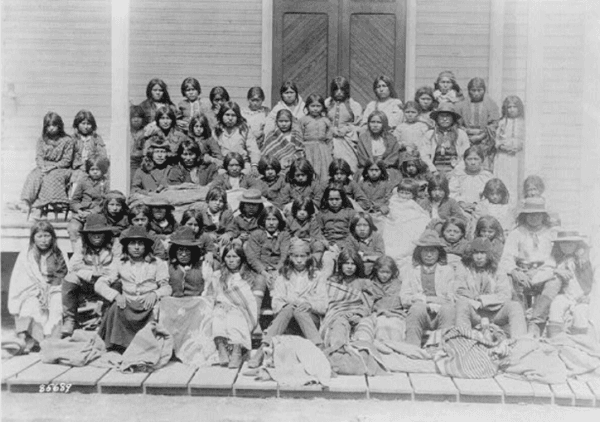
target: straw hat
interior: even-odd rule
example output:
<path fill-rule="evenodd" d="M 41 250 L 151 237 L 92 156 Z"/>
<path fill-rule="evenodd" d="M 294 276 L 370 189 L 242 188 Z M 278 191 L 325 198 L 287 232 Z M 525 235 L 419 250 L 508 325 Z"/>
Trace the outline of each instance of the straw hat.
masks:
<path fill-rule="evenodd" d="M 566 231 L 568 230 L 562 230 L 557 233 L 557 237 L 552 241 L 555 242 L 586 242 L 586 237 L 582 235 L 576 230 Z"/>
<path fill-rule="evenodd" d="M 539 213 L 543 213 L 548 214 L 546 207 L 544 198 L 535 197 L 531 197 L 533 198 L 528 198 L 524 199 L 518 211 L 518 215 L 525 214 Z"/>
<path fill-rule="evenodd" d="M 144 227 L 132 226 L 127 229 L 123 231 L 121 236 L 120 243 L 124 245 L 128 244 L 131 240 L 143 240 L 147 247 L 153 247 L 154 241 L 149 237 L 148 233 Z"/>
<path fill-rule="evenodd" d="M 242 196 L 239 203 L 263 204 L 264 202 L 261 193 L 258 189 L 249 189 L 244 192 L 243 192 Z"/>
<path fill-rule="evenodd" d="M 441 240 L 436 230 L 425 230 L 417 241 L 413 242 L 416 246 L 427 247 L 445 247 Z"/>
<path fill-rule="evenodd" d="M 195 237 L 193 230 L 187 226 L 179 227 L 171 237 L 171 244 L 173 245 L 189 247 L 199 247 L 199 241 Z"/>
<path fill-rule="evenodd" d="M 454 119 L 454 122 L 457 122 L 460 118 L 461 120 L 461 115 L 457 112 L 452 104 L 448 102 L 444 102 L 439 105 L 437 109 L 431 112 L 430 115 L 431 119 L 436 120 L 437 120 L 438 115 L 441 113 L 448 113 L 452 115 Z"/>
<path fill-rule="evenodd" d="M 96 233 L 105 232 L 112 232 L 114 228 L 108 224 L 108 222 L 105 216 L 101 214 L 91 214 L 86 218 L 84 227 L 79 231 L 82 233 L 87 233 L 98 232 Z"/>

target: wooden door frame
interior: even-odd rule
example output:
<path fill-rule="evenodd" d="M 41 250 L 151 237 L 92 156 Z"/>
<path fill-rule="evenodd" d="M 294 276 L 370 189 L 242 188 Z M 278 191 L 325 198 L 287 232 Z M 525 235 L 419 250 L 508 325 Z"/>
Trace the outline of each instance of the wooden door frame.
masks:
<path fill-rule="evenodd" d="M 400 24 L 396 26 L 396 57 L 394 65 L 394 79 L 396 91 L 399 98 L 405 98 L 407 74 L 412 73 L 406 68 L 411 62 L 414 67 L 414 58 L 408 57 L 407 44 L 407 39 L 411 37 L 407 15 L 409 7 L 413 7 L 414 0 L 398 0 L 388 3 L 373 3 L 368 0 L 352 2 L 348 0 L 308 1 L 302 0 L 264 0 L 263 7 L 265 9 L 265 3 L 269 3 L 269 10 L 263 10 L 263 24 L 268 25 L 273 29 L 269 40 L 263 39 L 263 43 L 268 42 L 272 48 L 263 50 L 263 54 L 270 57 L 263 57 L 263 65 L 270 68 L 271 72 L 269 85 L 271 90 L 270 95 L 270 102 L 273 107 L 279 100 L 279 90 L 283 75 L 282 46 L 281 40 L 275 40 L 274 36 L 281 36 L 283 32 L 283 20 L 276 18 L 284 6 L 289 11 L 293 12 L 314 14 L 323 13 L 326 7 L 328 12 L 338 10 L 338 19 L 330 20 L 328 30 L 335 40 L 329 39 L 330 45 L 335 45 L 336 49 L 328 48 L 327 80 L 330 81 L 334 76 L 341 75 L 349 77 L 350 73 L 350 39 L 340 44 L 339 35 L 341 29 L 350 34 L 350 13 L 354 12 L 370 14 L 394 14 Z M 335 73 L 329 64 L 335 64 Z M 373 12 L 373 7 L 377 7 L 377 12 Z M 271 32 L 263 30 L 263 35 Z"/>

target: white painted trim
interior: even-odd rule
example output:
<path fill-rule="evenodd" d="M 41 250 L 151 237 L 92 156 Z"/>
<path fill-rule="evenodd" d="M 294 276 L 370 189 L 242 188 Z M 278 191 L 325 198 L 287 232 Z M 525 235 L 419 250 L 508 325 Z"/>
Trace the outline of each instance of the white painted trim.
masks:
<path fill-rule="evenodd" d="M 128 143 L 129 135 L 129 32 L 130 0 L 112 0 L 111 27 L 111 79 L 112 85 L 111 96 L 111 137 L 109 146 L 111 157 L 111 188 L 119 190 L 128 195 L 130 186 L 130 147 Z"/>
<path fill-rule="evenodd" d="M 541 128 L 543 97 L 543 32 L 542 30 L 543 6 L 542 2 L 535 0 L 528 0 L 528 27 L 527 50 L 526 92 L 525 97 L 526 140 L 525 147 L 524 167 L 526 170 L 525 177 L 532 174 L 538 174 L 541 167 L 540 160 L 542 156 L 541 151 Z"/>
<path fill-rule="evenodd" d="M 270 105 L 272 96 L 272 67 L 273 45 L 273 0 L 262 0 L 262 38 L 261 61 L 261 85 L 265 94 L 265 104 Z"/>
<path fill-rule="evenodd" d="M 406 7 L 406 47 L 405 70 L 405 100 L 413 100 L 414 94 L 416 90 L 416 34 L 417 4 L 417 0 L 408 0 Z"/>
<path fill-rule="evenodd" d="M 502 102 L 502 95 L 504 56 L 504 33 L 505 15 L 504 10 L 505 0 L 491 0 L 490 19 L 490 33 L 489 56 L 488 94 L 491 98 L 498 102 Z"/>
<path fill-rule="evenodd" d="M 580 214 L 581 230 L 586 233 L 594 233 L 596 242 L 600 242 L 600 218 L 598 211 L 600 204 L 600 188 L 598 188 L 598 180 L 600 180 L 600 168 L 597 164 L 600 160 L 600 144 L 597 139 L 600 134 L 600 93 L 598 89 L 584 89 L 582 101 L 583 105 L 583 127 L 582 134 L 580 178 L 581 183 L 580 198 Z M 584 50 L 583 76 L 582 85 L 586 87 L 593 87 L 597 85 L 598 68 L 600 70 L 600 11 L 598 5 L 589 2 L 586 8 Z M 600 247 L 600 243 L 595 244 Z"/>

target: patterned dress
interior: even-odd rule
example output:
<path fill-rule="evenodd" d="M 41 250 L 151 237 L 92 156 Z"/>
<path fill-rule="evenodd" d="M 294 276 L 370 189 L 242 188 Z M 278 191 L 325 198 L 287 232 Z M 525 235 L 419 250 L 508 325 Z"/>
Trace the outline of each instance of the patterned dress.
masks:
<path fill-rule="evenodd" d="M 328 179 L 328 169 L 333 157 L 333 148 L 331 142 L 331 132 L 332 126 L 330 120 L 325 117 L 315 118 L 311 116 L 305 116 L 300 119 L 299 124 L 304 143 L 306 158 L 311 164 L 319 181 L 324 181 Z"/>
<path fill-rule="evenodd" d="M 332 123 L 333 128 L 337 129 L 338 133 L 343 133 L 345 134 L 333 137 L 333 156 L 336 158 L 342 158 L 348 162 L 353 172 L 356 172 L 358 160 L 357 158 L 358 126 L 360 124 L 362 113 L 362 108 L 359 103 L 351 99 L 345 102 L 338 102 L 328 98 L 325 103 L 326 104 L 328 116 Z"/>
<path fill-rule="evenodd" d="M 21 195 L 21 199 L 36 208 L 42 207 L 51 203 L 61 203 L 68 204 L 69 200 L 67 194 L 67 186 L 70 180 L 74 155 L 74 142 L 72 138 L 67 135 L 56 140 L 41 138 L 38 141 L 36 149 L 36 167 L 27 177 Z M 46 167 L 52 168 L 46 172 L 41 171 Z"/>

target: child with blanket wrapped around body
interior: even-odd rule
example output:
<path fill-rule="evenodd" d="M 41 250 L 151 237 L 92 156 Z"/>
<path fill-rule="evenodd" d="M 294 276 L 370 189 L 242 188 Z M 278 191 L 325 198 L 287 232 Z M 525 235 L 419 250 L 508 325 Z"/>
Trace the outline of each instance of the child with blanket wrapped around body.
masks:
<path fill-rule="evenodd" d="M 321 273 L 317 271 L 315 261 L 311 254 L 310 244 L 303 240 L 296 238 L 291 243 L 289 255 L 286 259 L 278 277 L 274 283 L 272 306 L 276 316 L 270 325 L 259 349 L 249 364 L 249 368 L 257 368 L 263 361 L 265 348 L 271 343 L 274 336 L 282 334 L 287 330 L 292 319 L 296 321 L 304 336 L 318 347 L 323 349 L 323 341 L 318 330 L 319 323 L 327 308 L 327 298 L 326 283 Z"/>
<path fill-rule="evenodd" d="M 456 272 L 457 297 L 456 310 L 456 326 L 469 328 L 473 325 L 481 324 L 482 329 L 491 322 L 502 327 L 508 325 L 510 338 L 514 339 L 525 335 L 527 331 L 524 310 L 519 302 L 511 300 L 511 286 L 507 274 L 497 273 L 497 265 L 492 243 L 488 238 L 478 237 L 471 242 L 466 253 L 462 259 L 463 265 L 459 266 Z"/>
<path fill-rule="evenodd" d="M 335 352 L 351 341 L 360 340 L 372 343 L 374 336 L 374 322 L 371 317 L 374 302 L 383 296 L 383 292 L 375 286 L 371 280 L 364 278 L 364 267 L 361 259 L 357 252 L 351 249 L 343 249 L 339 256 L 336 274 L 332 277 L 327 285 L 329 304 L 321 329 L 322 335 L 324 339 L 328 354 Z"/>
<path fill-rule="evenodd" d="M 224 247 L 221 257 L 223 263 L 222 270 L 214 272 L 206 265 L 204 275 L 207 282 L 204 296 L 214 299 L 214 305 L 212 325 L 212 335 L 217 348 L 220 365 L 232 368 L 238 368 L 242 365 L 243 349 L 251 350 L 251 333 L 258 321 L 256 301 L 252 291 L 254 280 L 254 273 L 248 268 L 246 255 L 241 245 L 236 243 L 231 243 Z"/>
<path fill-rule="evenodd" d="M 149 236 L 145 228 L 138 226 L 133 226 L 123 232 L 120 241 L 123 246 L 123 252 L 121 260 L 118 264 L 117 277 L 122 283 L 122 293 L 112 287 L 108 278 L 101 278 L 94 284 L 94 290 L 109 301 L 113 303 L 107 312 L 98 333 L 104 340 L 107 348 L 122 352 L 128 347 L 137 332 L 144 328 L 147 323 L 153 318 L 153 308 L 161 297 L 172 295 L 172 290 L 169 281 L 168 267 L 165 261 L 155 258 L 152 249 L 154 242 Z"/>

